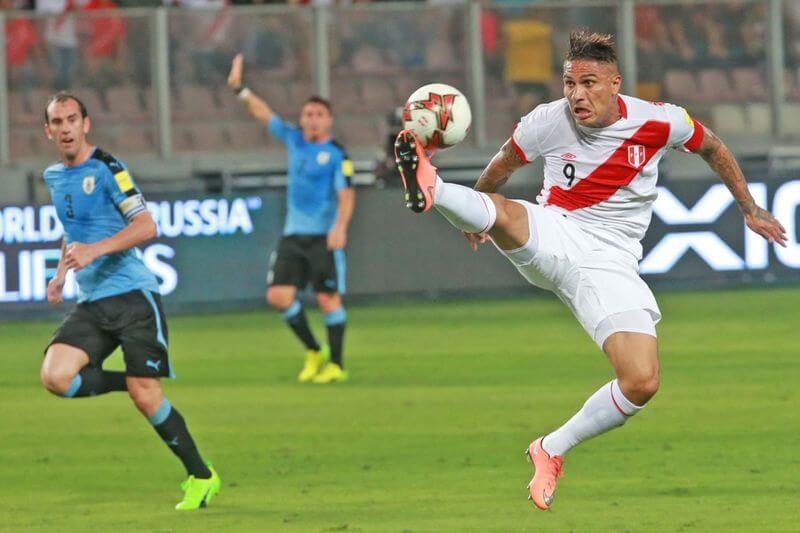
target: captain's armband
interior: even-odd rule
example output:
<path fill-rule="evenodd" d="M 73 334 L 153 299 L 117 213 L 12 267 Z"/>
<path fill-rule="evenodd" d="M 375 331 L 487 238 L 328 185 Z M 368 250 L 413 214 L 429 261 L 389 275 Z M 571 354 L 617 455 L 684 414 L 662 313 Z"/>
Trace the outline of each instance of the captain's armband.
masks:
<path fill-rule="evenodd" d="M 118 208 L 122 215 L 129 221 L 139 214 L 147 210 L 146 202 L 142 194 L 137 194 L 128 197 L 118 204 Z"/>

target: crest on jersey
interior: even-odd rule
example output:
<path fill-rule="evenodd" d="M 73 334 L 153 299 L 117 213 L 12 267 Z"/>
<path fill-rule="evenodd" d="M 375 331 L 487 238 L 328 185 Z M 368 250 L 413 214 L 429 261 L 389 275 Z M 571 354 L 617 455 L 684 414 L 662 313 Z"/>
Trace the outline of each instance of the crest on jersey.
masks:
<path fill-rule="evenodd" d="M 329 152 L 325 151 L 322 151 L 317 154 L 317 163 L 320 165 L 324 165 L 328 163 L 330 159 L 331 156 Z"/>
<path fill-rule="evenodd" d="M 95 188 L 95 176 L 88 176 L 83 179 L 82 188 L 85 194 L 88 195 L 92 194 Z"/>
<path fill-rule="evenodd" d="M 628 161 L 631 166 L 635 168 L 639 168 L 645 162 L 646 156 L 645 151 L 645 147 L 641 145 L 633 145 L 628 147 Z"/>

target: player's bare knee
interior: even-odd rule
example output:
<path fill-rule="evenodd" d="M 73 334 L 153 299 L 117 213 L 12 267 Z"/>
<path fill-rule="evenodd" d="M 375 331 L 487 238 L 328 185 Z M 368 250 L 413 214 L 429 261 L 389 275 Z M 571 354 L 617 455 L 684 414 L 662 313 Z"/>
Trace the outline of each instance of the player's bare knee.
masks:
<path fill-rule="evenodd" d="M 291 295 L 284 290 L 277 288 L 270 288 L 267 292 L 267 303 L 274 308 L 279 310 L 283 310 L 287 308 L 291 305 L 292 301 Z"/>
<path fill-rule="evenodd" d="M 158 380 L 150 378 L 144 378 L 138 379 L 129 377 L 127 381 L 129 395 L 137 409 L 146 416 L 152 416 L 157 412 L 163 400 L 163 395 Z"/>
<path fill-rule="evenodd" d="M 48 366 L 43 364 L 40 374 L 40 379 L 43 386 L 50 392 L 57 395 L 62 396 L 67 393 L 71 385 L 74 375 L 70 372 Z"/>
<path fill-rule="evenodd" d="M 657 368 L 637 372 L 633 375 L 624 378 L 620 378 L 620 385 L 627 397 L 635 403 L 642 405 L 651 399 L 658 391 L 660 384 L 659 374 Z"/>
<path fill-rule="evenodd" d="M 328 294 L 324 293 L 319 293 L 317 296 L 317 301 L 319 306 L 323 313 L 328 313 L 338 310 L 342 305 L 340 295 L 337 293 L 332 293 Z"/>

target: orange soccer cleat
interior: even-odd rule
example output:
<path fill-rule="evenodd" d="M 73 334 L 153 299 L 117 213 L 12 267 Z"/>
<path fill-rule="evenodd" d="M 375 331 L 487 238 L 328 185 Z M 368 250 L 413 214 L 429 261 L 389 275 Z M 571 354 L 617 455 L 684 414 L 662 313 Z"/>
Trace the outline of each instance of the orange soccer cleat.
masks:
<path fill-rule="evenodd" d="M 562 476 L 563 456 L 555 456 L 551 457 L 542 447 L 542 442 L 544 437 L 540 437 L 531 443 L 525 452 L 534 467 L 534 476 L 528 486 L 529 490 L 529 497 L 540 510 L 549 510 L 555 496 L 556 487 L 558 479 Z"/>
<path fill-rule="evenodd" d="M 395 143 L 395 152 L 396 162 L 401 175 L 405 191 L 406 206 L 415 212 L 420 213 L 427 211 L 433 206 L 437 177 L 436 168 L 431 163 L 421 143 L 411 130 L 404 130 L 399 133 Z"/>

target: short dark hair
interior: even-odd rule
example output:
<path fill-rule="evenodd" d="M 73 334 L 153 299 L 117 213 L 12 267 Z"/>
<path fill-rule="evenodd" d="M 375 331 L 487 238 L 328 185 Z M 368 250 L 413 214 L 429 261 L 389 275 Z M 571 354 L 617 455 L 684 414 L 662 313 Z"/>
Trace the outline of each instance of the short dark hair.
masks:
<path fill-rule="evenodd" d="M 614 45 L 613 36 L 609 34 L 595 33 L 585 29 L 570 32 L 569 43 L 569 50 L 566 56 L 566 61 L 583 60 L 592 60 L 603 63 L 617 63 L 617 57 Z"/>
<path fill-rule="evenodd" d="M 303 107 L 308 104 L 318 104 L 324 106 L 328 112 L 332 114 L 332 106 L 329 100 L 317 95 L 313 95 L 306 99 L 304 103 L 303 102 Z"/>
<path fill-rule="evenodd" d="M 72 100 L 78 104 L 82 118 L 86 118 L 88 114 L 85 104 L 76 96 L 65 91 L 60 91 L 49 98 L 44 111 L 45 117 L 45 122 L 49 124 L 49 117 L 48 110 L 50 105 L 56 102 L 63 103 Z"/>

